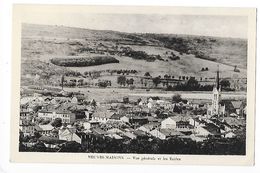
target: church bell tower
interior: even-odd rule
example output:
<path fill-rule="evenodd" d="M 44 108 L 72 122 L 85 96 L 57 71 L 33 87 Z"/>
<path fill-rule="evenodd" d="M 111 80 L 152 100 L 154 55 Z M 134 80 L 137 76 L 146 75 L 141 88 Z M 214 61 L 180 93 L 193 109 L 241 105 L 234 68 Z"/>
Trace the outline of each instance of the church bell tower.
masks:
<path fill-rule="evenodd" d="M 215 84 L 213 88 L 213 92 L 212 105 L 212 111 L 211 115 L 219 115 L 220 111 L 219 112 L 220 106 L 219 108 L 220 104 L 219 105 L 221 98 L 221 86 L 219 84 L 219 65 L 218 67 L 217 74 Z"/>

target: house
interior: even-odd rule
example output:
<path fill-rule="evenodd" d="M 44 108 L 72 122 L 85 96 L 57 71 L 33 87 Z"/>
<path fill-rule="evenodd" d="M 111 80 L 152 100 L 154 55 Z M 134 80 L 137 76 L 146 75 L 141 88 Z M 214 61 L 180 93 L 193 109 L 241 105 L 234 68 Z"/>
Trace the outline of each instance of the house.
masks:
<path fill-rule="evenodd" d="M 81 144 L 81 139 L 76 133 L 76 129 L 74 128 L 68 128 L 64 127 L 60 129 L 59 130 L 58 135 L 59 133 L 59 139 L 61 140 L 70 141 L 74 141 L 80 144 Z"/>
<path fill-rule="evenodd" d="M 106 133 L 113 134 L 123 133 L 123 131 L 117 128 L 113 128 L 106 131 L 108 132 Z"/>
<path fill-rule="evenodd" d="M 205 108 L 206 109 L 208 104 L 209 104 L 210 101 L 205 99 L 190 99 L 187 103 L 187 105 L 191 106 L 193 109 Z"/>
<path fill-rule="evenodd" d="M 33 139 L 29 139 L 29 141 L 25 142 L 21 142 L 27 147 L 33 147 L 36 143 L 37 145 L 38 139 L 36 138 L 31 138 Z"/>
<path fill-rule="evenodd" d="M 54 128 L 51 124 L 47 124 L 45 125 L 37 125 L 35 126 L 35 130 L 41 134 L 41 135 L 45 135 L 46 136 L 51 135 L 51 134 L 54 129 Z"/>
<path fill-rule="evenodd" d="M 226 132 L 222 134 L 222 137 L 227 138 L 232 138 L 236 137 L 236 134 L 234 132 L 230 131 L 228 132 Z"/>
<path fill-rule="evenodd" d="M 102 123 L 106 123 L 115 113 L 108 110 L 104 108 L 101 108 L 97 109 L 97 111 L 93 113 L 92 118 L 92 120 L 94 120 Z"/>
<path fill-rule="evenodd" d="M 231 130 L 233 130 L 233 127 L 228 124 L 222 119 L 223 120 L 219 119 L 211 119 L 210 121 L 217 126 L 220 127 L 220 128 L 223 134 L 223 132 L 233 131 Z"/>
<path fill-rule="evenodd" d="M 220 128 L 215 125 L 211 123 L 209 123 L 205 126 L 199 126 L 196 128 L 194 130 L 196 136 L 201 136 L 205 137 L 212 136 L 220 136 Z"/>
<path fill-rule="evenodd" d="M 189 124 L 193 126 L 194 128 L 200 126 L 205 126 L 205 125 L 207 122 L 201 118 L 200 117 L 196 117 L 194 118 L 190 118 L 189 120 Z"/>
<path fill-rule="evenodd" d="M 122 115 L 114 113 L 110 118 L 110 120 L 117 121 L 122 121 L 119 119 L 123 116 Z"/>
<path fill-rule="evenodd" d="M 212 135 L 214 135 L 208 131 L 208 130 L 201 126 L 199 126 L 195 128 L 197 129 L 194 130 L 195 133 L 193 133 L 197 136 L 201 136 L 206 137 Z"/>
<path fill-rule="evenodd" d="M 147 105 L 147 106 L 150 110 L 153 106 L 153 103 L 151 102 L 150 101 Z"/>
<path fill-rule="evenodd" d="M 71 103 L 76 104 L 78 104 L 78 100 L 77 97 L 74 96 L 71 100 Z"/>
<path fill-rule="evenodd" d="M 223 119 L 222 117 L 222 122 L 226 124 L 232 128 L 235 129 L 245 125 L 245 121 L 244 123 L 243 121 L 233 117 L 224 117 Z"/>
<path fill-rule="evenodd" d="M 119 140 L 124 139 L 122 137 L 117 134 L 109 134 L 105 135 L 105 136 L 115 139 Z"/>
<path fill-rule="evenodd" d="M 34 135 L 35 129 L 35 124 L 28 122 L 20 122 L 19 128 L 20 130 L 25 136 L 30 135 L 30 136 Z"/>
<path fill-rule="evenodd" d="M 148 117 L 146 116 L 141 116 L 131 115 L 127 115 L 122 117 L 121 116 L 120 120 L 126 123 L 134 124 L 143 125 L 148 123 Z"/>
<path fill-rule="evenodd" d="M 148 117 L 144 116 L 130 116 L 129 119 L 129 123 L 132 124 L 136 124 L 141 125 L 149 123 L 148 122 Z"/>
<path fill-rule="evenodd" d="M 151 96 L 153 97 L 149 97 L 148 100 L 150 102 L 157 101 L 161 99 L 157 96 Z"/>
<path fill-rule="evenodd" d="M 100 122 L 92 120 L 84 122 L 83 121 L 83 125 L 84 129 L 88 130 L 99 126 Z"/>
<path fill-rule="evenodd" d="M 185 135 L 180 132 L 173 129 L 155 129 L 153 130 L 149 133 L 153 136 L 162 140 L 164 140 L 168 138 L 173 137 L 183 136 Z"/>
<path fill-rule="evenodd" d="M 151 122 L 147 124 L 145 124 L 143 125 L 138 128 L 138 129 L 143 131 L 147 133 L 148 133 L 152 130 L 159 127 L 160 125 L 160 123 L 158 122 Z"/>
<path fill-rule="evenodd" d="M 55 137 L 45 136 L 41 136 L 38 140 L 38 141 L 43 142 L 46 147 L 49 148 L 55 149 L 59 149 L 59 147 L 61 144 L 66 142 L 65 140 L 61 140 Z"/>
<path fill-rule="evenodd" d="M 125 132 L 131 132 L 131 133 L 135 131 L 133 128 L 128 127 L 123 129 Z"/>
<path fill-rule="evenodd" d="M 137 137 L 147 137 L 147 134 L 141 130 L 137 130 L 139 129 L 136 130 L 132 133 Z"/>
<path fill-rule="evenodd" d="M 129 119 L 130 120 L 128 116 L 124 116 L 120 118 L 120 120 L 126 123 L 129 123 Z"/>
<path fill-rule="evenodd" d="M 231 102 L 233 106 L 233 112 L 231 113 L 234 113 L 238 115 L 241 115 L 242 113 L 243 104 L 242 101 L 231 101 Z"/>
<path fill-rule="evenodd" d="M 102 135 L 100 136 L 105 135 L 108 133 L 103 130 L 99 128 L 93 128 L 92 130 L 93 134 L 98 135 Z"/>
<path fill-rule="evenodd" d="M 62 119 L 62 123 L 66 123 L 69 124 L 75 122 L 76 118 L 75 114 L 65 109 L 63 110 L 59 110 L 56 109 L 52 110 L 42 110 L 38 111 L 38 117 L 45 120 L 49 120 L 52 121 L 56 119 L 56 118 L 60 118 Z"/>
<path fill-rule="evenodd" d="M 32 117 L 32 112 L 26 109 L 21 109 L 20 112 L 20 120 L 30 120 Z"/>
<path fill-rule="evenodd" d="M 161 122 L 163 120 L 159 118 L 155 118 L 152 114 L 152 116 L 148 116 L 147 118 L 149 123 L 152 122 L 150 123 L 157 122 Z"/>
<path fill-rule="evenodd" d="M 164 129 L 174 129 L 178 128 L 182 126 L 188 126 L 189 124 L 189 118 L 191 118 L 186 116 L 180 115 L 176 115 L 178 116 L 172 116 L 167 118 L 161 122 L 161 128 Z"/>
<path fill-rule="evenodd" d="M 206 140 L 207 140 L 207 138 L 202 136 L 197 136 L 193 134 L 191 134 L 190 137 L 191 140 L 198 142 L 202 142 Z"/>
<path fill-rule="evenodd" d="M 122 135 L 123 135 L 130 139 L 136 139 L 137 137 L 134 133 L 127 131 L 125 132 L 123 132 Z"/>

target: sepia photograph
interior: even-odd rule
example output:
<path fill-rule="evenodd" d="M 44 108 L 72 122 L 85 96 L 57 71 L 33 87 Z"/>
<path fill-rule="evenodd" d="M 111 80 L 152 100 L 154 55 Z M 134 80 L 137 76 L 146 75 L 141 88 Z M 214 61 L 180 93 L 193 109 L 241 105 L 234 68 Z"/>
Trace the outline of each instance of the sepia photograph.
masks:
<path fill-rule="evenodd" d="M 67 154 L 80 154 L 82 159 L 98 159 L 121 160 L 138 162 L 142 161 L 157 162 L 157 157 L 166 156 L 166 164 L 172 160 L 179 160 L 191 156 L 192 160 L 209 156 L 229 158 L 230 164 L 253 164 L 254 141 L 255 49 L 255 9 L 250 9 L 198 8 L 148 7 L 64 6 L 60 8 L 54 5 L 44 6 L 16 5 L 14 9 L 13 28 L 15 44 L 14 48 L 13 85 L 12 129 L 12 152 L 19 155 L 12 160 L 29 159 L 41 154 L 48 158 L 68 156 Z M 235 163 L 237 158 L 244 161 Z M 214 159 L 209 163 L 214 164 Z"/>

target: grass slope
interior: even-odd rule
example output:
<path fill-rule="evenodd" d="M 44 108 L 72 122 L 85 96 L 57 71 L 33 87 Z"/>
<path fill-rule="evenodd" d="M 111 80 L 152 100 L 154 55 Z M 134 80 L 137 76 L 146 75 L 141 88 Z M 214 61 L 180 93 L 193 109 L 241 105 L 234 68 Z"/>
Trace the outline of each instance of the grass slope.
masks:
<path fill-rule="evenodd" d="M 157 60 L 153 62 L 149 62 L 142 60 L 135 60 L 129 57 L 115 55 L 113 56 L 121 62 L 117 64 L 106 64 L 98 66 L 87 67 L 69 67 L 68 69 L 82 72 L 94 70 L 119 69 L 134 69 L 143 74 L 147 71 L 154 75 L 162 75 L 166 73 L 173 75 L 206 76 L 214 78 L 218 63 L 223 63 L 220 67 L 222 77 L 232 77 L 236 75 L 239 77 L 246 77 L 246 52 L 247 43 L 245 40 L 228 38 L 219 38 L 181 35 L 149 34 L 135 34 L 101 30 L 93 30 L 60 26 L 54 26 L 27 24 L 23 24 L 22 29 L 22 60 L 27 63 L 23 64 L 24 71 L 33 71 L 37 73 L 45 70 L 40 68 L 34 63 L 28 63 L 28 61 L 38 61 L 45 64 L 46 70 L 53 71 L 56 75 L 60 75 L 64 69 L 54 65 L 49 65 L 51 58 L 59 56 L 69 56 L 73 55 L 82 56 L 95 56 L 99 54 L 79 51 L 90 48 L 96 48 L 101 44 L 107 47 L 130 47 L 134 50 L 139 51 L 144 51 L 148 54 L 160 55 L 166 59 L 165 52 L 173 52 L 180 57 L 180 60 L 173 61 L 169 59 L 166 61 L 161 61 Z M 201 52 L 215 60 L 213 61 L 195 57 L 197 52 Z M 233 69 L 236 64 L 239 67 L 241 72 L 236 74 Z M 209 72 L 203 72 L 199 70 L 204 67 L 209 67 Z M 56 68 L 51 70 L 47 68 Z"/>

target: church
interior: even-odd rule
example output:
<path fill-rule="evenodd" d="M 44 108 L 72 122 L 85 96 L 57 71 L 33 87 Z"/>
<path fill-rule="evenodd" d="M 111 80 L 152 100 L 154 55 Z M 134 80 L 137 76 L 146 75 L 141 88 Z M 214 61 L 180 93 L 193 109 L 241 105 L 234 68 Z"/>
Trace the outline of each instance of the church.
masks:
<path fill-rule="evenodd" d="M 212 96 L 212 101 L 211 105 L 208 105 L 208 108 L 207 113 L 208 117 L 212 117 L 215 116 L 219 117 L 224 116 L 225 112 L 225 107 L 224 103 L 222 106 L 221 101 L 221 87 L 219 83 L 220 82 L 219 79 L 219 69 L 218 67 L 217 73 L 215 85 L 214 84 Z"/>

